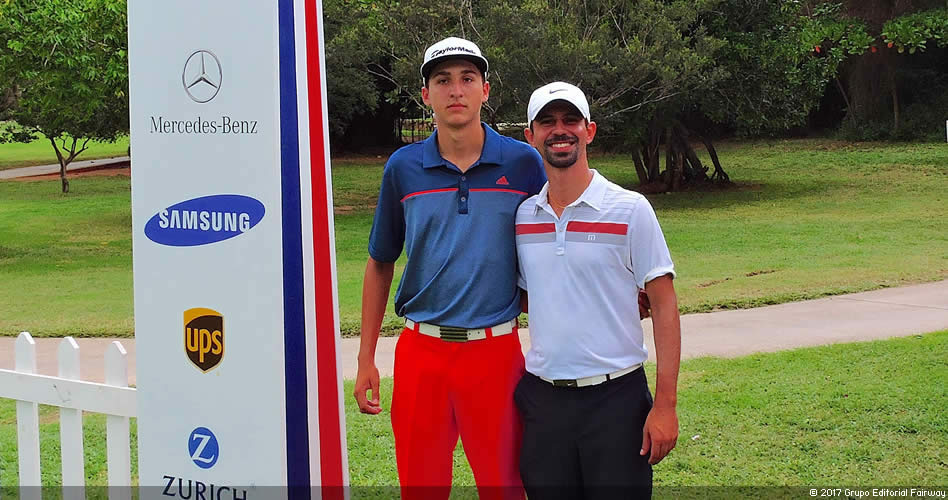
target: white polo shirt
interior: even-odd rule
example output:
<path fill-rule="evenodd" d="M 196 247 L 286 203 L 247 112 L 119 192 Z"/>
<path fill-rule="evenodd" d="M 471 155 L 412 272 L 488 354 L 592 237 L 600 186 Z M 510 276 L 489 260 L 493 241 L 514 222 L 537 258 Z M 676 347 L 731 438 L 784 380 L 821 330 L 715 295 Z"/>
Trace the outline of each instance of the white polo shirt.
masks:
<path fill-rule="evenodd" d="M 529 292 L 529 327 L 531 347 L 526 357 L 526 369 L 533 374 L 552 379 L 574 379 L 614 372 L 646 361 L 647 353 L 637 302 L 637 292 L 650 280 L 668 274 L 675 276 L 674 266 L 654 211 L 644 196 L 621 188 L 593 170 L 593 179 L 582 195 L 564 209 L 561 219 L 557 217 L 548 202 L 548 182 L 537 195 L 521 203 L 516 216 L 516 235 L 520 276 L 519 285 Z"/>

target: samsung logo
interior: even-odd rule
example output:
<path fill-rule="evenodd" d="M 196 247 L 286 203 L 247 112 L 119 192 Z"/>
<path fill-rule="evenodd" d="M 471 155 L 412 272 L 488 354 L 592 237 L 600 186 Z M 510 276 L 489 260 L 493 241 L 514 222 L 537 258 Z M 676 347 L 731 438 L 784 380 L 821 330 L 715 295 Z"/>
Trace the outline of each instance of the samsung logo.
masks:
<path fill-rule="evenodd" d="M 160 211 L 147 221 L 144 234 L 151 240 L 162 245 L 175 246 L 198 246 L 222 241 L 247 232 L 261 221 L 265 213 L 265 207 L 260 201 L 246 196 L 229 194 L 207 196 L 184 201 Z"/>

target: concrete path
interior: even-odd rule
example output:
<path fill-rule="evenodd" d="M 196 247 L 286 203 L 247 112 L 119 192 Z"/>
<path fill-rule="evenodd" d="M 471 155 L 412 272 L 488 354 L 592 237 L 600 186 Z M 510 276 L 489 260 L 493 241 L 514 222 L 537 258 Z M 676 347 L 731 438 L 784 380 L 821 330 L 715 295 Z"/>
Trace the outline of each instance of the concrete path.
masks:
<path fill-rule="evenodd" d="M 682 355 L 684 359 L 705 356 L 734 357 L 759 352 L 769 352 L 808 346 L 896 337 L 948 329 L 948 280 L 932 283 L 880 290 L 752 309 L 686 315 L 682 317 Z M 82 379 L 103 382 L 104 351 L 111 341 L 119 340 L 128 352 L 129 364 L 129 383 L 135 385 L 135 339 L 90 339 L 79 339 Z M 60 339 L 36 339 L 39 373 L 53 375 L 57 373 L 56 352 Z M 359 338 L 342 339 L 340 354 L 345 379 L 355 378 Z M 377 350 L 377 364 L 382 376 L 391 376 L 396 337 L 381 338 Z M 0 337 L 0 368 L 13 369 L 15 337 Z M 647 319 L 644 323 L 651 358 L 654 362 L 651 321 Z M 525 351 L 529 348 L 528 331 L 523 330 L 520 337 Z"/>
<path fill-rule="evenodd" d="M 60 172 L 60 164 L 53 164 L 51 165 L 44 165 L 0 170 L 0 180 L 51 174 Z M 77 161 L 70 163 L 67 167 L 67 173 L 81 170 L 96 169 L 117 164 L 126 163 L 130 162 L 130 157 L 124 155 L 123 157 L 107 158 L 93 160 Z"/>

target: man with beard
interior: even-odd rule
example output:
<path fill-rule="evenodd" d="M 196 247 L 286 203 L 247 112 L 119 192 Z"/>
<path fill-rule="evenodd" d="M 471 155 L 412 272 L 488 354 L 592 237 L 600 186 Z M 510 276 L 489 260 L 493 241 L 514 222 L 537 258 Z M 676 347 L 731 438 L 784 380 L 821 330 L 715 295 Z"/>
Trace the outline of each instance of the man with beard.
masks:
<path fill-rule="evenodd" d="M 520 471 L 529 498 L 637 498 L 651 495 L 652 469 L 675 446 L 678 434 L 676 389 L 680 355 L 680 331 L 673 263 L 652 207 L 642 195 L 621 188 L 589 168 L 586 149 L 597 134 L 584 93 L 573 85 L 556 81 L 536 90 L 529 101 L 525 137 L 542 155 L 549 183 L 519 207 L 515 221 L 521 282 L 529 297 L 531 346 L 526 358 L 526 373 L 515 390 L 515 400 L 524 422 Z M 651 304 L 657 360 L 657 386 L 653 404 L 642 365 L 648 358 L 636 298 L 643 288 Z"/>
<path fill-rule="evenodd" d="M 375 363 L 376 346 L 396 263 L 404 247 L 408 257 L 395 300 L 395 312 L 407 320 L 396 347 L 391 415 L 402 498 L 448 498 L 452 479 L 453 453 L 460 435 L 481 498 L 524 498 L 517 462 L 522 427 L 511 395 L 525 368 L 516 323 L 520 310 L 514 225 L 517 206 L 546 182 L 540 156 L 527 144 L 502 136 L 480 121 L 480 109 L 489 96 L 488 63 L 474 43 L 458 38 L 448 38 L 428 47 L 421 70 L 423 79 L 422 98 L 434 111 L 437 129 L 427 140 L 398 149 L 386 163 L 369 243 L 369 257 L 365 273 L 360 348 L 354 395 L 363 413 L 380 413 L 379 373 Z"/>

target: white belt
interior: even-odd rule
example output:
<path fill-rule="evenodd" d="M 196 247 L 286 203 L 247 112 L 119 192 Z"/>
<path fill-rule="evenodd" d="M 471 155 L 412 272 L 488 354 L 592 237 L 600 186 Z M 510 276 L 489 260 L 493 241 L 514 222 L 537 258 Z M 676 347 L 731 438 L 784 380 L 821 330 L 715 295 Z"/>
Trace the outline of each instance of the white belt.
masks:
<path fill-rule="evenodd" d="M 631 373 L 639 368 L 643 365 L 640 363 L 630 367 L 614 372 L 608 374 L 586 377 L 578 379 L 550 379 L 543 377 L 537 377 L 542 380 L 558 387 L 582 387 L 596 385 L 622 376 Z"/>
<path fill-rule="evenodd" d="M 406 318 L 406 327 L 421 334 L 441 339 L 446 341 L 459 342 L 478 340 L 505 335 L 512 333 L 516 326 L 517 318 L 510 321 L 491 327 L 476 329 L 467 329 L 455 327 L 448 327 L 425 323 L 418 323 Z"/>

